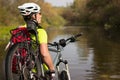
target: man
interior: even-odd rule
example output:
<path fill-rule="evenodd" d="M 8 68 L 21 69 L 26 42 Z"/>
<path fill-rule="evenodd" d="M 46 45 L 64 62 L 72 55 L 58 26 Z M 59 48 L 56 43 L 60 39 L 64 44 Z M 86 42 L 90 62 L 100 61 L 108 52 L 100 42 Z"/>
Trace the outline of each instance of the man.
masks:
<path fill-rule="evenodd" d="M 39 25 L 41 22 L 41 17 L 42 17 L 40 9 L 41 9 L 37 4 L 33 3 L 25 3 L 22 5 L 18 6 L 18 8 L 26 23 L 28 30 L 36 29 L 38 34 L 38 38 L 40 47 L 40 53 L 44 62 L 48 67 L 50 71 L 51 75 L 56 74 L 54 73 L 55 71 L 54 66 L 50 55 L 48 50 L 47 41 L 47 36 L 46 32 L 43 28 L 39 28 L 40 26 Z"/>

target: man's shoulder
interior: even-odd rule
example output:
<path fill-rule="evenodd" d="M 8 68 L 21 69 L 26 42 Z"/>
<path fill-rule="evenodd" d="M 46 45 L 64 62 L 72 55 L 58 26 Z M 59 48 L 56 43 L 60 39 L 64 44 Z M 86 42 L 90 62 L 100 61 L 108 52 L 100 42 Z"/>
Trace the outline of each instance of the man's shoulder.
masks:
<path fill-rule="evenodd" d="M 46 30 L 42 28 L 38 28 L 40 29 L 37 29 L 38 33 L 42 33 L 40 34 L 45 33 L 46 33 Z"/>

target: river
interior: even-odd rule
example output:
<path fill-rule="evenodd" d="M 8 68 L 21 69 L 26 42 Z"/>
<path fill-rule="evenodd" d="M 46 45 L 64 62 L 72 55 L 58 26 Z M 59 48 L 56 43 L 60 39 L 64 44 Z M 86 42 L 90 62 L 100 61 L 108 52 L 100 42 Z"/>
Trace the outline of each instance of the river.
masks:
<path fill-rule="evenodd" d="M 57 29 L 58 28 L 51 28 L 47 29 L 48 34 L 49 38 L 49 42 L 53 42 L 63 38 L 65 39 L 70 37 L 75 34 L 82 32 L 83 34 L 82 36 L 77 39 L 79 40 L 74 43 L 71 43 L 64 48 L 62 52 L 63 56 L 64 59 L 68 60 L 69 64 L 70 71 L 72 80 L 120 80 L 120 46 L 117 42 L 113 42 L 107 39 L 106 40 L 102 34 L 102 31 L 96 29 L 93 31 L 89 30 L 85 30 L 83 29 L 87 27 L 82 26 L 84 27 L 65 27 Z M 5 52 L 0 52 L 1 57 L 0 58 L 0 65 L 3 65 L 3 61 L 5 56 Z M 3 70 L 1 67 L 0 72 L 0 80 L 3 78 Z M 3 44 L 1 45 L 0 46 L 0 51 L 3 51 L 4 44 Z M 50 54 L 53 55 L 53 53 Z"/>

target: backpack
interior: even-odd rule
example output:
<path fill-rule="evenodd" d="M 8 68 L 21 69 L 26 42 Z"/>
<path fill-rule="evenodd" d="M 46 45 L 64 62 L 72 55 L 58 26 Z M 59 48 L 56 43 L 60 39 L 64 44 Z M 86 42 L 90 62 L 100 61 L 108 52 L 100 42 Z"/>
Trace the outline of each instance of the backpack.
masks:
<path fill-rule="evenodd" d="M 12 35 L 11 38 L 12 43 L 15 44 L 21 42 L 23 42 L 27 40 L 30 40 L 30 35 L 27 29 L 28 28 L 22 27 L 21 28 L 17 28 L 10 31 L 11 35 Z"/>
<path fill-rule="evenodd" d="M 30 40 L 30 35 L 27 29 L 28 28 L 22 27 L 21 28 L 17 28 L 13 29 L 10 31 L 11 35 L 11 41 L 12 45 L 16 44 L 17 43 L 27 41 L 25 40 Z M 20 52 L 21 64 L 24 65 L 25 59 L 27 55 L 27 52 L 25 48 L 19 48 L 18 51 Z M 17 65 L 16 67 L 17 63 L 17 57 L 15 57 L 19 55 L 15 52 L 14 57 L 13 55 L 12 66 L 12 72 L 17 73 Z M 10 44 L 10 46 L 11 46 L 11 45 Z"/>

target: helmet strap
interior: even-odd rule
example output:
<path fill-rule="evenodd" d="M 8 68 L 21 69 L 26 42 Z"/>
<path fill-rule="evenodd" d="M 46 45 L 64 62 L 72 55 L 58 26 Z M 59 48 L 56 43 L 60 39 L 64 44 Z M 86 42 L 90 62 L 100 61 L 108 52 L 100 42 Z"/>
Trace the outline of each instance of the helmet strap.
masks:
<path fill-rule="evenodd" d="M 36 19 L 37 19 L 37 17 L 36 13 L 32 13 L 31 15 L 31 19 L 37 23 L 38 23 Z M 34 18 L 32 17 L 34 14 Z"/>
<path fill-rule="evenodd" d="M 36 19 L 37 19 L 37 15 L 35 13 L 35 21 L 38 23 Z"/>

